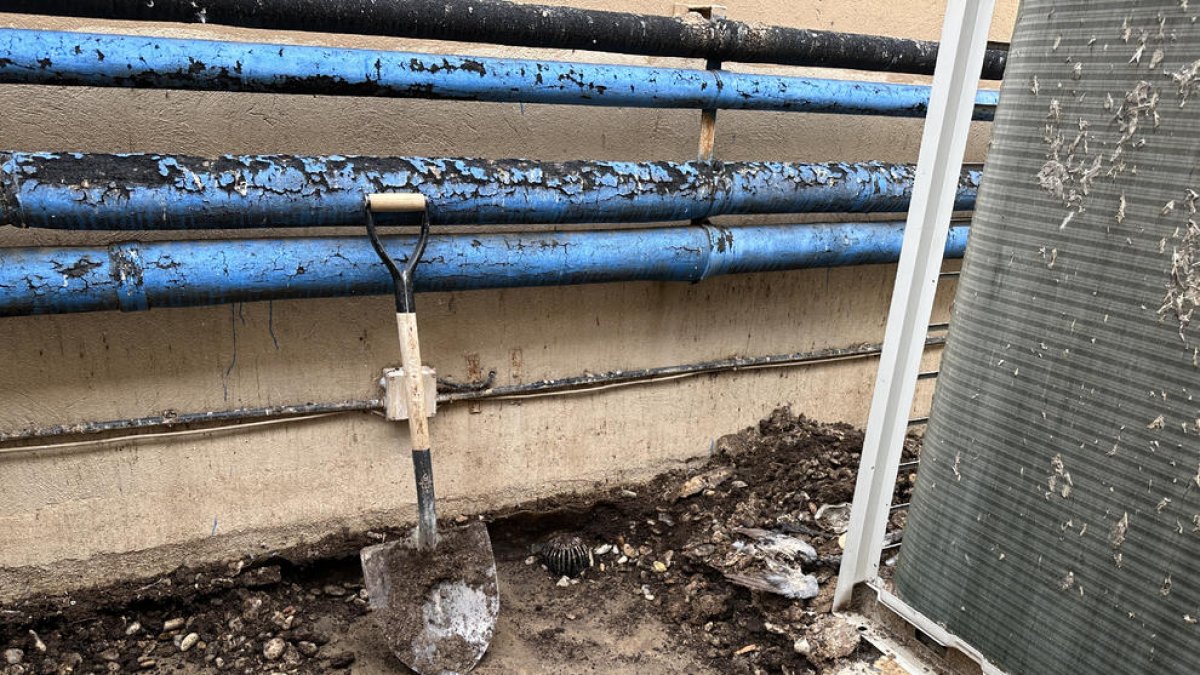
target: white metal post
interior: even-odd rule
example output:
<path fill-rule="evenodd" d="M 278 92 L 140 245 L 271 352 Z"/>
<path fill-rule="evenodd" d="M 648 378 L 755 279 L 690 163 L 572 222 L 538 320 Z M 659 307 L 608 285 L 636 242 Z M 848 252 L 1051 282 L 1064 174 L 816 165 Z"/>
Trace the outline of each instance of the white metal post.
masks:
<path fill-rule="evenodd" d="M 849 530 L 834 599 L 834 609 L 846 607 L 855 585 L 877 577 L 885 529 L 924 346 L 969 131 L 995 0 L 948 0 L 946 12 L 903 243 L 856 486 Z"/>

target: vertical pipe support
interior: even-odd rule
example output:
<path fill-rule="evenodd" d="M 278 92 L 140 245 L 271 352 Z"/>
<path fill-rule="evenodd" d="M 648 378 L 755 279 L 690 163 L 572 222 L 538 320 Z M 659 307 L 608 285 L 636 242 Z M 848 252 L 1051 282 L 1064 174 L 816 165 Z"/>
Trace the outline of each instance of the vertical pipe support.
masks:
<path fill-rule="evenodd" d="M 701 161 L 711 161 L 714 157 L 717 116 L 717 108 L 706 108 L 701 110 L 699 143 L 697 157 Z M 711 59 L 706 62 L 706 68 L 719 80 L 722 61 Z"/>
<path fill-rule="evenodd" d="M 903 242 L 856 485 L 846 545 L 834 597 L 834 609 L 844 609 L 850 602 L 855 585 L 877 579 L 889 508 L 915 390 L 953 206 L 953 189 L 964 159 L 973 108 L 995 0 L 948 0 L 935 72 Z"/>
<path fill-rule="evenodd" d="M 697 159 L 701 161 L 713 160 L 714 155 L 717 114 L 717 108 L 703 108 L 700 114 L 700 132 Z M 682 17 L 690 13 L 698 14 L 710 22 L 715 18 L 725 18 L 728 9 L 721 5 L 698 5 L 676 4 L 674 14 L 678 17 Z M 724 63 L 718 58 L 711 58 L 706 59 L 705 69 L 710 72 L 719 83 L 721 75 L 720 71 Z"/>

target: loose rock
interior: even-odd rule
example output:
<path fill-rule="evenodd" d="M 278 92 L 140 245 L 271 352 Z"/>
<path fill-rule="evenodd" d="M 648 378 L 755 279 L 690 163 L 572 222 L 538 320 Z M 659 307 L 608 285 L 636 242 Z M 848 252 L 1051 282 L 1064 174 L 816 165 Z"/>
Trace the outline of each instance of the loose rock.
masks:
<path fill-rule="evenodd" d="M 175 618 L 164 622 L 163 631 L 168 632 L 180 629 L 185 625 L 185 618 Z"/>
<path fill-rule="evenodd" d="M 841 534 L 847 531 L 849 525 L 851 504 L 847 502 L 836 504 L 826 504 L 821 506 L 817 511 L 815 515 L 815 520 L 824 528 L 836 534 Z"/>
<path fill-rule="evenodd" d="M 859 631 L 844 619 L 836 616 L 826 616 L 817 620 L 809 629 L 806 642 L 807 647 L 802 653 L 812 661 L 821 662 L 831 661 L 849 656 L 858 648 L 861 638 Z"/>
<path fill-rule="evenodd" d="M 719 467 L 702 474 L 695 476 L 688 480 L 680 487 L 675 496 L 676 500 L 684 499 L 719 486 L 733 476 L 733 469 L 729 467 Z"/>
<path fill-rule="evenodd" d="M 5 650 L 4 655 L 5 662 L 9 665 L 16 665 L 21 664 L 24 658 L 24 654 L 23 650 L 16 648 L 10 648 Z"/>
<path fill-rule="evenodd" d="M 181 641 L 179 646 L 180 652 L 187 652 L 199 642 L 199 635 L 194 632 L 186 635 Z"/>
<path fill-rule="evenodd" d="M 263 652 L 264 657 L 270 660 L 278 660 L 283 654 L 287 647 L 286 641 L 279 637 L 275 637 L 270 640 L 264 645 Z"/>
<path fill-rule="evenodd" d="M 296 644 L 297 650 L 303 655 L 307 657 L 315 656 L 318 652 L 319 648 L 315 643 L 308 641 L 301 641 Z"/>

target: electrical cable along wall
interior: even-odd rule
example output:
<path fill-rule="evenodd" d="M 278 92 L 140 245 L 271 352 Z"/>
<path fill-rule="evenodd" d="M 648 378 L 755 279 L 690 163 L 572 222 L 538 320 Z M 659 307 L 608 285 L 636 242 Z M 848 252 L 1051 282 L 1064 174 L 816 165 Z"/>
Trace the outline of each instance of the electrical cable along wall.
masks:
<path fill-rule="evenodd" d="M 1103 1 L 1024 0 L 1017 24 L 987 165 L 960 284 L 896 580 L 897 593 L 909 604 L 963 639 L 1006 672 L 1043 675 L 1196 672 L 1195 646 L 1200 625 L 1200 577 L 1194 573 L 1200 554 L 1200 414 L 1200 332 L 1192 319 L 1200 299 L 1197 159 L 1200 149 L 1200 28 L 1196 8 L 1175 0 Z"/>

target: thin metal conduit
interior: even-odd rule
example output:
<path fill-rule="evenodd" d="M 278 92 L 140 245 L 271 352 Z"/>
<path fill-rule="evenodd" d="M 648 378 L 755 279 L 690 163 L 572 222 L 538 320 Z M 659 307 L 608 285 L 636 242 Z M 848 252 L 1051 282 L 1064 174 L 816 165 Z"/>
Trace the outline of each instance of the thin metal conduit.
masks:
<path fill-rule="evenodd" d="M 927 111 L 929 90 L 927 86 L 746 74 L 732 72 L 489 58 L 321 47 L 0 28 L 0 83 L 146 88 L 347 96 L 365 96 L 657 108 L 733 109 L 922 117 Z M 976 119 L 992 120 L 998 97 L 997 91 L 980 91 Z"/>
<path fill-rule="evenodd" d="M 795 353 L 754 357 L 740 357 L 680 365 L 592 374 L 470 391 L 444 392 L 438 395 L 439 404 L 446 405 L 460 402 L 493 399 L 507 399 L 591 392 L 608 388 L 654 382 L 704 374 L 768 368 L 795 367 L 878 356 L 881 348 L 880 344 L 865 344 L 856 346 Z M 147 431 L 195 425 L 225 424 L 273 419 L 306 419 L 314 415 L 383 410 L 383 402 L 378 399 L 355 400 L 244 408 L 230 410 L 183 413 L 173 412 L 157 416 L 82 423 L 0 433 L 0 444 L 72 436 L 85 436 L 124 431 Z M 18 445 L 0 448 L 0 452 L 23 452 L 41 448 Z M 926 347 L 944 345 L 943 338 L 928 338 Z"/>

